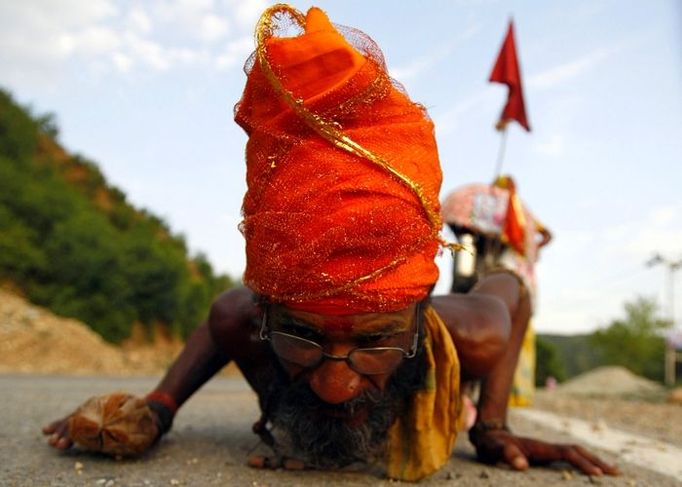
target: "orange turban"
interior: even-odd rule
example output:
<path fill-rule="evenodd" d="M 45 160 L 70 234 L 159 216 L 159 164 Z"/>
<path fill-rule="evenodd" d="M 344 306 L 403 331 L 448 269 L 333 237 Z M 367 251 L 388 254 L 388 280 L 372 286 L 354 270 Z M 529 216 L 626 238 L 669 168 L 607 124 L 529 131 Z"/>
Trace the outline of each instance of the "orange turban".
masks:
<path fill-rule="evenodd" d="M 258 48 L 245 67 L 248 77 L 244 93 L 235 110 L 235 118 L 249 136 L 246 151 L 248 189 L 243 201 L 241 229 L 246 239 L 247 266 L 243 280 L 253 290 L 271 301 L 297 309 L 333 315 L 400 310 L 425 297 L 439 276 L 434 257 L 439 248 L 441 224 L 438 197 L 442 177 L 432 123 L 422 106 L 412 102 L 401 88 L 388 77 L 380 49 L 358 30 L 343 28 L 344 37 L 319 8 L 311 8 L 306 16 L 286 5 L 275 5 L 264 12 L 256 29 Z M 291 29 L 299 29 L 298 35 L 288 36 Z"/>

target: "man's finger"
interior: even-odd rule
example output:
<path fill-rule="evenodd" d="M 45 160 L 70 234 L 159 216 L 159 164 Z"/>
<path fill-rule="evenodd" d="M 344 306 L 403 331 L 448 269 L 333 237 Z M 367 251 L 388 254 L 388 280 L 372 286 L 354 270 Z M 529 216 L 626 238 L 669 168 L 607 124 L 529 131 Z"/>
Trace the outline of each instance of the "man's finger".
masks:
<path fill-rule="evenodd" d="M 55 446 L 59 449 L 61 450 L 65 450 L 69 448 L 73 445 L 73 443 L 70 438 L 66 437 L 61 437 L 57 442 Z"/>
<path fill-rule="evenodd" d="M 265 468 L 265 456 L 261 455 L 257 455 L 253 454 L 255 455 L 250 455 L 247 462 L 249 467 L 263 469 L 261 468 Z"/>
<path fill-rule="evenodd" d="M 523 470 L 527 469 L 529 465 L 528 460 L 525 455 L 517 445 L 513 443 L 507 443 L 504 448 L 503 454 L 505 461 L 515 469 L 518 470 Z"/>
<path fill-rule="evenodd" d="M 563 460 L 568 462 L 585 473 L 592 475 L 600 475 L 599 472 L 611 475 L 619 475 L 617 467 L 608 464 L 601 460 L 600 458 L 579 445 L 554 445 L 530 439 L 523 438 L 523 446 L 527 452 L 529 457 L 532 462 L 541 463 Z"/>
<path fill-rule="evenodd" d="M 554 445 L 532 439 L 520 437 L 516 439 L 521 442 L 528 459 L 534 463 L 546 463 L 554 461 L 562 460 L 563 456 L 558 445 Z"/>
<path fill-rule="evenodd" d="M 271 457 L 263 455 L 255 454 L 248 457 L 248 465 L 253 468 L 266 469 L 275 469 L 281 467 L 281 460 L 275 457 Z"/>
<path fill-rule="evenodd" d="M 283 465 L 284 469 L 289 470 L 301 470 L 305 469 L 305 465 L 304 462 L 298 459 L 294 458 L 286 458 L 283 463 Z"/>
<path fill-rule="evenodd" d="M 47 425 L 43 426 L 42 430 L 43 434 L 48 435 L 54 433 L 57 427 L 57 426 L 63 421 L 59 420 L 51 423 Z"/>
<path fill-rule="evenodd" d="M 68 431 L 69 427 L 68 421 L 64 421 L 59 423 L 56 427 L 55 431 L 59 434 L 61 435 L 65 435 Z"/>
<path fill-rule="evenodd" d="M 599 457 L 583 447 L 578 444 L 575 448 L 581 455 L 589 460 L 594 464 L 598 466 L 604 473 L 611 475 L 618 475 L 620 470 L 614 465 L 609 464 L 605 462 Z"/>
<path fill-rule="evenodd" d="M 570 463 L 586 474 L 594 476 L 599 476 L 603 475 L 603 471 L 591 461 L 583 456 L 575 447 L 571 446 L 564 447 L 564 460 Z"/>

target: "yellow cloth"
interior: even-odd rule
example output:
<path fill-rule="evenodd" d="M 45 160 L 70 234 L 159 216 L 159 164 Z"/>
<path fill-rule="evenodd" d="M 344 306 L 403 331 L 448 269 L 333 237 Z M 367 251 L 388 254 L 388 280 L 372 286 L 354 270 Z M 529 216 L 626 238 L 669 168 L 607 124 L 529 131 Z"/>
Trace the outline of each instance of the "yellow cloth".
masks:
<path fill-rule="evenodd" d="M 389 431 L 386 467 L 387 477 L 409 481 L 417 481 L 433 473 L 442 467 L 449 459 L 463 418 L 460 391 L 460 365 L 451 336 L 445 325 L 432 307 L 425 309 L 425 335 L 424 344 L 428 368 L 423 388 L 414 395 L 407 414 L 398 418 Z"/>
<path fill-rule="evenodd" d="M 532 405 L 535 393 L 535 378 L 536 360 L 535 337 L 532 320 L 530 320 L 526 331 L 522 345 L 510 395 L 508 404 L 512 407 L 528 407 Z"/>

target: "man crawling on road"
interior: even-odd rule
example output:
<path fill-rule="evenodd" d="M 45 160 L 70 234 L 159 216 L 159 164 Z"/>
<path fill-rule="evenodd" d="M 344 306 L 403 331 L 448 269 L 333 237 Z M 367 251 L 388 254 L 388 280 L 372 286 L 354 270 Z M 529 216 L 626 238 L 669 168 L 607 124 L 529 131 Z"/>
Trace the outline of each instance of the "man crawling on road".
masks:
<path fill-rule="evenodd" d="M 468 435 L 482 462 L 503 462 L 520 471 L 533 464 L 564 460 L 588 475 L 616 474 L 617 470 L 579 446 L 551 444 L 514 435 L 507 426 L 507 399 L 531 307 L 530 298 L 519 278 L 508 272 L 494 273 L 481 280 L 470 293 L 430 297 L 439 273 L 433 258 L 447 243 L 442 240 L 438 197 L 442 178 L 432 123 L 423 107 L 411 101 L 401 87 L 388 77 L 380 49 L 360 31 L 333 26 L 322 11 L 313 7 L 306 15 L 280 4 L 264 12 L 256 30 L 257 50 L 247 64 L 248 80 L 234 116 L 249 136 L 246 153 L 248 190 L 244 198 L 242 230 L 246 243 L 245 287 L 222 294 L 157 388 L 143 399 L 119 393 L 91 399 L 74 413 L 44 428 L 49 444 L 63 451 L 75 444 L 114 455 L 138 454 L 153 446 L 170 428 L 177 409 L 202 385 L 232 360 L 258 395 L 261 414 L 253 429 L 273 451 L 272 457 L 254 456 L 248 460 L 253 467 L 337 469 L 360 462 L 382 466 L 389 478 L 416 481 L 433 473 L 448 462 L 462 418 L 461 381 L 481 381 L 477 420 Z M 292 38 L 277 35 L 294 27 L 302 31 Z"/>

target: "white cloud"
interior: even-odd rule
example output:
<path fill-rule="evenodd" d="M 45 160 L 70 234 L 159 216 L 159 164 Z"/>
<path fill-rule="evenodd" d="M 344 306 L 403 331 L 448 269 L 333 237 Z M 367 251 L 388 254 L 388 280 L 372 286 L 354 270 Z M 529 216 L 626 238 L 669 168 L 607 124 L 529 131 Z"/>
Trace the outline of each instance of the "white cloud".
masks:
<path fill-rule="evenodd" d="M 254 41 L 252 37 L 248 36 L 245 36 L 228 43 L 222 53 L 216 58 L 215 63 L 216 68 L 220 70 L 226 70 L 239 63 L 243 63 L 251 52 L 254 50 Z"/>
<path fill-rule="evenodd" d="M 158 19 L 158 24 L 168 31 L 192 41 L 210 44 L 222 39 L 229 33 L 228 19 L 232 17 L 233 13 L 224 11 L 216 8 L 212 0 L 199 0 L 195 1 L 183 0 L 169 1 L 157 1 L 152 11 L 154 19 Z"/>
<path fill-rule="evenodd" d="M 51 46 L 52 53 L 56 55 L 58 58 L 67 57 L 75 51 L 76 47 L 76 40 L 74 36 L 67 33 L 57 36 L 56 40 Z M 50 55 L 47 49 L 42 52 L 35 52 L 36 56 L 45 55 Z M 28 53 L 29 49 L 23 49 L 24 53 Z"/>
<path fill-rule="evenodd" d="M 120 72 L 125 73 L 129 72 L 133 66 L 133 60 L 128 56 L 120 52 L 114 52 L 112 55 L 112 61 L 114 65 Z"/>
<path fill-rule="evenodd" d="M 115 35 L 103 28 L 103 23 L 116 18 L 118 11 L 112 2 L 105 0 L 94 0 L 86 2 L 75 0 L 45 0 L 39 1 L 24 0 L 0 2 L 0 82 L 9 86 L 42 85 L 48 78 L 54 83 L 59 79 L 63 61 L 79 53 L 89 55 L 86 51 L 101 53 L 106 45 L 115 45 Z"/>
<path fill-rule="evenodd" d="M 210 10 L 214 8 L 215 4 L 214 0 L 174 0 L 169 3 L 173 4 L 181 10 L 188 11 L 205 11 Z"/>
<path fill-rule="evenodd" d="M 265 0 L 227 0 L 225 3 L 229 10 L 232 10 L 237 23 L 240 28 L 252 31 L 257 21 L 262 13 L 272 2 Z"/>
<path fill-rule="evenodd" d="M 462 120 L 466 120 L 466 115 L 471 112 L 479 109 L 486 104 L 493 103 L 489 91 L 484 88 L 474 93 L 464 97 L 458 102 L 448 109 L 443 112 L 436 113 L 433 118 L 437 133 L 437 137 L 440 139 L 455 131 Z"/>
<path fill-rule="evenodd" d="M 121 44 L 121 40 L 119 34 L 110 28 L 101 26 L 92 26 L 75 33 L 70 37 L 73 44 L 73 52 L 81 53 L 87 55 L 95 56 L 117 50 Z"/>
<path fill-rule="evenodd" d="M 136 34 L 128 33 L 125 38 L 126 48 L 134 58 L 138 58 L 146 65 L 156 70 L 167 70 L 170 66 L 170 61 L 164 49 L 156 42 L 137 36 Z"/>
<path fill-rule="evenodd" d="M 228 23 L 215 14 L 209 14 L 202 17 L 201 22 L 201 28 L 199 33 L 199 37 L 206 42 L 214 42 L 223 38 L 228 32 Z"/>
<path fill-rule="evenodd" d="M 527 83 L 528 87 L 534 89 L 544 89 L 551 88 L 565 83 L 579 76 L 588 71 L 597 65 L 603 60 L 616 52 L 619 48 L 600 48 L 584 56 L 574 60 L 551 68 L 543 72 L 529 76 Z"/>
<path fill-rule="evenodd" d="M 86 2 L 79 0 L 49 0 L 34 2 L 54 21 L 66 27 L 77 26 L 114 17 L 120 13 L 114 1 L 106 0 L 90 0 Z"/>
<path fill-rule="evenodd" d="M 125 74 L 138 70 L 161 72 L 176 68 L 203 65 L 215 69 L 224 69 L 244 61 L 253 48 L 252 37 L 231 36 L 230 22 L 247 22 L 251 31 L 255 19 L 268 2 L 227 0 L 218 3 L 211 0 L 156 0 L 119 11 L 115 2 L 107 0 L 91 0 L 87 2 L 76 0 L 28 0 L 4 2 L 0 2 L 0 82 L 10 87 L 27 85 L 44 86 L 45 79 L 59 80 L 71 67 L 65 61 L 78 57 L 80 73 L 98 74 L 115 72 Z"/>
<path fill-rule="evenodd" d="M 423 72 L 435 63 L 440 57 L 434 54 L 430 53 L 415 59 L 409 64 L 389 69 L 390 71 L 391 77 L 403 81 L 414 78 Z"/>
<path fill-rule="evenodd" d="M 127 20 L 128 27 L 133 30 L 143 34 L 147 34 L 151 32 L 152 28 L 151 21 L 145 11 L 140 8 L 136 7 L 129 12 Z"/>
<path fill-rule="evenodd" d="M 665 206 L 654 209 L 651 213 L 651 223 L 657 226 L 661 226 L 666 225 L 672 222 L 675 218 L 679 216 L 682 211 L 682 206 Z"/>
<path fill-rule="evenodd" d="M 156 71 L 165 71 L 172 68 L 177 67 L 193 65 L 203 63 L 208 59 L 208 55 L 204 51 L 185 48 L 168 48 L 156 42 L 131 34 L 127 34 L 125 43 L 130 65 L 139 64 L 149 67 Z M 120 68 L 120 60 L 116 65 Z"/>
<path fill-rule="evenodd" d="M 389 72 L 392 77 L 401 82 L 416 78 L 427 71 L 432 67 L 436 65 L 443 59 L 449 56 L 459 45 L 473 37 L 480 29 L 480 25 L 476 24 L 470 26 L 459 34 L 449 43 L 439 49 L 429 50 L 406 65 L 389 68 Z"/>
<path fill-rule="evenodd" d="M 73 0 L 64 0 L 63 2 L 53 1 L 44 1 L 0 2 L 0 48 L 12 48 L 17 59 L 27 55 L 33 58 L 49 57 L 57 52 L 67 53 L 71 52 L 71 45 L 60 40 L 67 34 L 71 34 L 82 29 L 95 26 L 98 22 L 108 19 L 115 15 L 117 11 L 113 4 L 104 0 L 95 0 L 87 2 L 80 2 Z"/>
<path fill-rule="evenodd" d="M 192 22 L 212 9 L 213 5 L 213 0 L 158 0 L 154 2 L 152 9 L 154 16 L 159 18 L 164 22 Z"/>
<path fill-rule="evenodd" d="M 10 1 L 0 2 L 0 32 L 9 29 L 21 29 L 25 27 L 36 30 L 41 29 L 54 30 L 55 28 L 68 29 L 85 25 L 115 16 L 119 12 L 113 1 L 105 0 L 92 0 L 85 2 L 78 0 L 25 0 L 21 1 Z"/>
<path fill-rule="evenodd" d="M 634 258 L 643 261 L 648 258 L 655 252 L 659 252 L 665 257 L 674 259 L 682 258 L 682 249 L 681 245 L 682 239 L 682 205 L 669 205 L 655 208 L 651 210 L 644 221 L 638 222 L 632 222 L 630 234 L 624 241 L 623 250 Z"/>

